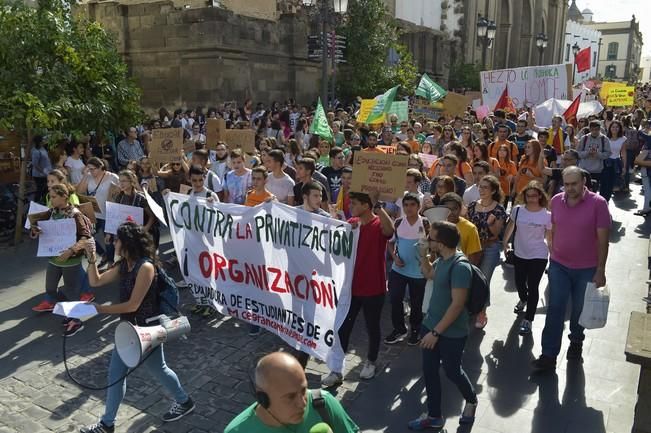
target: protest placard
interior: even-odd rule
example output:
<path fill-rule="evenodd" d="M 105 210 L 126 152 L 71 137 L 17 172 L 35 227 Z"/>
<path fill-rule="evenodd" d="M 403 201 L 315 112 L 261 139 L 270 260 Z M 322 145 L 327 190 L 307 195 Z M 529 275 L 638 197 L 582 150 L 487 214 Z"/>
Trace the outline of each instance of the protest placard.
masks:
<path fill-rule="evenodd" d="M 351 187 L 351 191 L 357 192 L 368 193 L 375 191 L 379 191 L 381 200 L 393 200 L 403 196 L 405 185 L 405 177 L 408 161 L 408 155 L 393 155 L 381 153 L 361 152 L 356 152 L 353 163 L 353 174 Z"/>
<path fill-rule="evenodd" d="M 161 163 L 176 162 L 181 161 L 183 149 L 183 128 L 165 128 L 161 129 L 152 129 L 152 138 L 149 146 L 150 154 L 149 156 L 153 163 Z"/>
<path fill-rule="evenodd" d="M 82 203 L 89 203 L 91 204 L 94 211 L 95 212 L 101 212 L 101 210 L 97 201 L 97 199 L 93 196 L 78 194 L 79 202 Z"/>
<path fill-rule="evenodd" d="M 396 147 L 391 145 L 376 145 L 376 148 L 386 154 L 395 154 L 396 152 Z"/>
<path fill-rule="evenodd" d="M 429 169 L 436 161 L 439 158 L 435 155 L 430 154 L 418 153 L 419 156 L 423 162 L 425 168 Z"/>
<path fill-rule="evenodd" d="M 412 110 L 412 115 L 415 117 L 421 117 L 425 120 L 437 120 L 441 114 L 441 110 L 429 105 L 415 105 Z"/>
<path fill-rule="evenodd" d="M 255 154 L 256 150 L 255 145 L 255 131 L 247 128 L 248 129 L 228 129 L 223 132 L 222 136 L 230 150 L 240 148 L 244 152 L 248 154 Z"/>
<path fill-rule="evenodd" d="M 489 107 L 486 105 L 481 105 L 475 109 L 475 113 L 479 121 L 483 121 L 483 119 L 487 117 L 490 111 Z"/>
<path fill-rule="evenodd" d="M 129 217 L 133 219 L 138 224 L 143 224 L 144 216 L 143 208 L 139 207 L 121 204 L 110 202 L 106 202 L 106 220 L 105 233 L 112 234 L 116 234 L 118 228 L 122 223 L 126 222 Z"/>
<path fill-rule="evenodd" d="M 607 105 L 610 107 L 619 107 L 630 106 L 634 104 L 635 91 L 635 87 L 631 86 L 619 86 L 615 87 L 611 87 L 608 91 L 607 98 Z"/>
<path fill-rule="evenodd" d="M 46 212 L 50 209 L 48 207 L 35 202 L 31 201 L 29 206 L 28 213 L 28 218 L 26 218 L 24 226 L 25 229 L 30 229 L 31 225 L 29 215 L 33 215 L 39 213 Z"/>
<path fill-rule="evenodd" d="M 81 203 L 78 205 L 78 209 L 88 218 L 92 224 L 96 224 L 97 222 L 96 215 L 93 206 L 91 202 L 87 202 L 85 203 Z"/>
<path fill-rule="evenodd" d="M 147 189 L 144 189 L 143 192 L 146 198 L 149 207 L 154 215 L 163 225 L 167 227 L 167 223 L 165 219 L 163 208 L 152 198 Z"/>
<path fill-rule="evenodd" d="M 464 95 L 453 92 L 448 92 L 446 96 L 443 101 L 443 111 L 446 116 L 463 116 L 471 102 L 470 98 Z"/>
<path fill-rule="evenodd" d="M 76 243 L 76 221 L 72 218 L 66 218 L 54 220 L 43 220 L 38 223 L 40 230 L 37 254 L 37 257 L 51 257 L 58 256 L 64 251 Z"/>
<path fill-rule="evenodd" d="M 350 305 L 352 279 L 359 231 L 344 222 L 314 214 L 276 202 L 269 202 L 253 207 L 222 203 L 208 203 L 205 198 L 170 193 L 165 196 L 171 235 L 183 277 L 198 304 L 211 305 L 221 313 L 259 326 L 279 336 L 293 347 L 323 360 L 335 371 L 341 371 L 344 355 L 338 336 L 338 330 L 345 319 Z"/>
<path fill-rule="evenodd" d="M 516 108 L 538 105 L 551 98 L 562 99 L 569 99 L 572 94 L 571 88 L 572 64 L 556 64 L 552 65 L 533 66 L 517 68 L 486 71 L 480 73 L 482 97 L 483 104 L 489 106 L 493 110 L 506 86 L 508 85 L 508 92 Z"/>
<path fill-rule="evenodd" d="M 206 132 L 206 142 L 207 148 L 213 150 L 216 148 L 218 141 L 223 140 L 222 135 L 226 128 L 226 123 L 224 119 L 219 118 L 219 119 L 210 118 L 206 120 L 205 130 Z"/>

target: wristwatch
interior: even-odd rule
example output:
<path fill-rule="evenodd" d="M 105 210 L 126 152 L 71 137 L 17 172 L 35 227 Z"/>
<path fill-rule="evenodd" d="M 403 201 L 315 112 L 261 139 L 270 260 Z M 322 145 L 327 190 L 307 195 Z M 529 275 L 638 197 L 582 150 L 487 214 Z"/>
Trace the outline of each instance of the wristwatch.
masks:
<path fill-rule="evenodd" d="M 435 330 L 437 329 L 433 329 L 430 331 L 432 335 L 436 337 L 440 337 L 440 333 L 437 331 Z"/>

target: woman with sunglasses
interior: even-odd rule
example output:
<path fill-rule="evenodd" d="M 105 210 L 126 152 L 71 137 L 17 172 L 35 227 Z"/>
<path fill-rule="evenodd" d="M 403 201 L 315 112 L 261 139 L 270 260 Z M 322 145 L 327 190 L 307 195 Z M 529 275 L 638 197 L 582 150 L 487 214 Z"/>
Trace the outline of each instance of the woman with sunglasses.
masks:
<path fill-rule="evenodd" d="M 498 179 L 491 174 L 482 178 L 478 184 L 480 199 L 470 204 L 467 211 L 468 219 L 477 227 L 480 237 L 483 252 L 480 267 L 485 276 L 489 286 L 495 268 L 500 261 L 501 243 L 500 237 L 506 218 L 505 208 L 501 205 L 503 198 L 503 193 Z M 477 315 L 475 326 L 480 329 L 486 327 L 487 321 L 486 308 Z"/>
<path fill-rule="evenodd" d="M 184 169 L 184 166 L 179 162 L 165 164 L 158 172 L 157 170 L 157 175 L 164 180 L 164 189 L 168 189 L 173 192 L 179 193 L 181 184 L 189 186 L 188 175 Z"/>
<path fill-rule="evenodd" d="M 108 256 L 109 251 L 106 244 L 102 247 L 98 239 L 103 239 L 105 234 L 104 230 L 106 221 L 106 203 L 112 188 L 117 188 L 119 179 L 117 175 L 107 170 L 104 161 L 96 157 L 88 159 L 85 174 L 81 182 L 77 185 L 76 190 L 79 194 L 87 195 L 94 197 L 98 204 L 100 211 L 95 213 L 96 219 L 96 230 L 95 237 L 97 244 L 97 250 L 101 258 L 100 264 L 97 266 L 101 267 L 113 261 L 113 256 Z"/>
<path fill-rule="evenodd" d="M 531 324 L 534 319 L 539 297 L 539 284 L 547 264 L 551 239 L 551 214 L 547 209 L 547 197 L 541 184 L 535 181 L 529 183 L 518 196 L 518 205 L 512 209 L 509 223 L 504 234 L 504 252 L 506 257 L 508 246 L 508 241 L 515 230 L 515 237 L 513 241 L 515 281 L 519 296 L 519 300 L 514 309 L 514 313 L 519 315 L 524 313 L 524 318 L 520 325 L 519 331 L 520 335 L 526 335 L 531 333 Z"/>

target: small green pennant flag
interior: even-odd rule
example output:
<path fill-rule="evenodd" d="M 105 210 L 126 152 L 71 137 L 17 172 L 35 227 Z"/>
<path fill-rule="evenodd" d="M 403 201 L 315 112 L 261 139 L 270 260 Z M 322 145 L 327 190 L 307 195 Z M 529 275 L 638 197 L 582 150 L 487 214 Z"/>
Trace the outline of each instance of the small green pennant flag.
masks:
<path fill-rule="evenodd" d="M 310 126 L 309 131 L 310 134 L 315 134 L 331 142 L 333 141 L 333 136 L 332 131 L 328 123 L 327 117 L 319 97 L 317 107 L 315 113 L 314 118 Z"/>
<path fill-rule="evenodd" d="M 399 86 L 395 86 L 387 91 L 376 100 L 376 105 L 372 109 L 364 123 L 368 124 L 381 123 L 384 119 L 385 116 L 389 111 L 397 93 Z"/>

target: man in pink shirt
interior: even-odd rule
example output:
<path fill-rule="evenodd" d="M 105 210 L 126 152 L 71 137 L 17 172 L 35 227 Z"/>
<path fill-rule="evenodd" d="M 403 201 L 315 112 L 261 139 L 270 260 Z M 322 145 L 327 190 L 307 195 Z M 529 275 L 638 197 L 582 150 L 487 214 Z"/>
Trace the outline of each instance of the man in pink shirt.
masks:
<path fill-rule="evenodd" d="M 531 364 L 536 371 L 553 370 L 556 366 L 556 358 L 560 352 L 566 307 L 570 296 L 572 300 L 572 308 L 570 320 L 570 346 L 567 353 L 567 360 L 582 360 L 582 343 L 584 339 L 584 329 L 578 323 L 583 307 L 586 284 L 592 281 L 599 287 L 606 285 L 605 268 L 608 252 L 611 219 L 606 201 L 600 195 L 590 192 L 585 186 L 585 177 L 583 171 L 574 165 L 563 170 L 564 192 L 555 195 L 551 201 L 552 234 L 551 255 L 549 270 L 549 303 L 542 338 L 542 355 Z"/>

